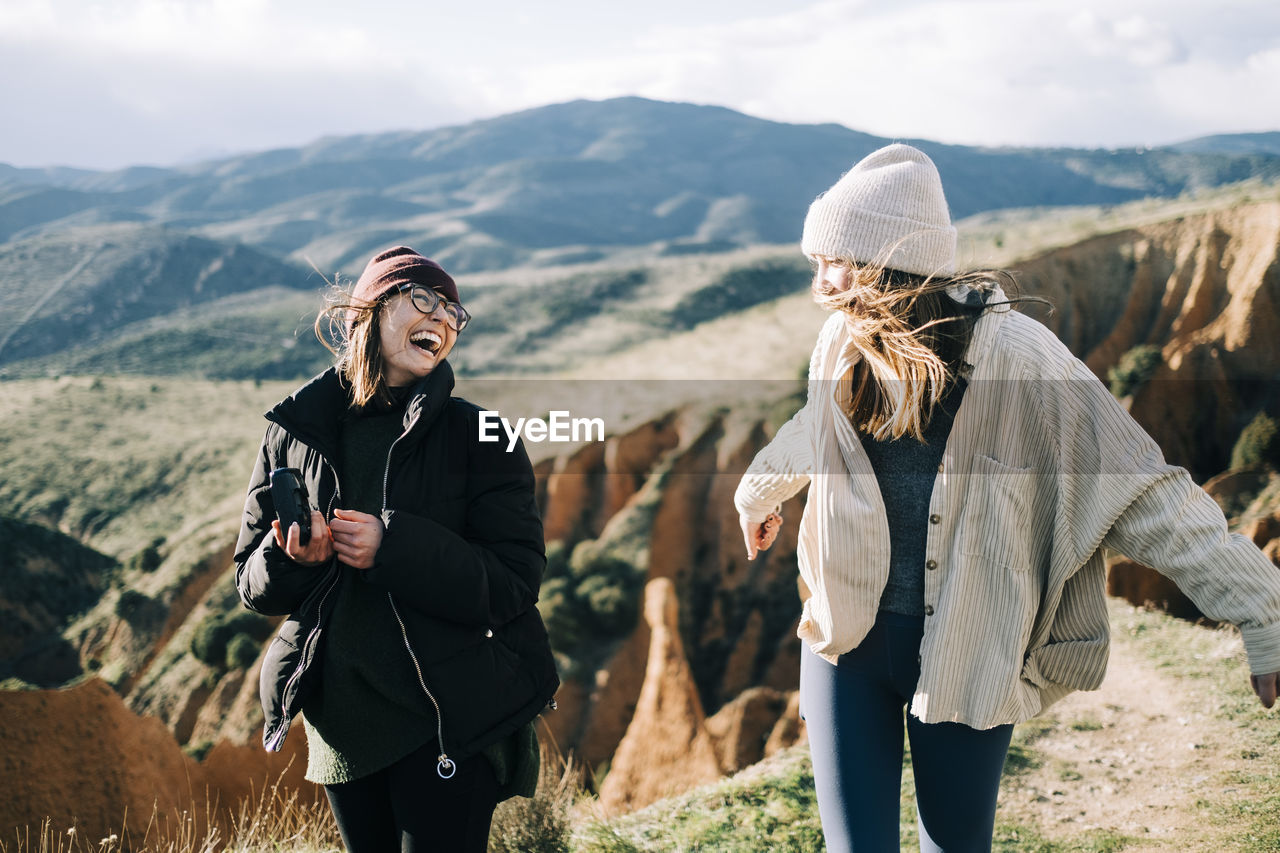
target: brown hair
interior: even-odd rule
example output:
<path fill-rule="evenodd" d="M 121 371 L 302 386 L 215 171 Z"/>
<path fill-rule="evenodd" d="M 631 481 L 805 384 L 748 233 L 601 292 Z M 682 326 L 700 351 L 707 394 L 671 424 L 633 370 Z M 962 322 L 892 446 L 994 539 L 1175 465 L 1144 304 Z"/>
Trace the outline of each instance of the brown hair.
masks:
<path fill-rule="evenodd" d="M 1021 297 L 997 303 L 964 304 L 951 297 L 946 291 L 954 285 L 965 285 L 983 294 L 998 286 L 1013 291 L 1017 284 L 1009 273 L 996 270 L 982 270 L 951 276 L 923 276 L 838 258 L 833 261 L 849 269 L 850 287 L 838 293 L 814 278 L 814 300 L 824 307 L 844 312 L 849 340 L 862 356 L 852 370 L 848 386 L 840 389 L 840 402 L 856 428 L 879 440 L 909 436 L 921 441 L 935 407 L 965 367 L 963 358 L 978 318 L 987 310 L 1021 301 Z"/>
<path fill-rule="evenodd" d="M 335 279 L 326 297 L 326 305 L 318 314 L 314 324 L 315 334 L 322 344 L 336 357 L 335 366 L 350 387 L 353 407 L 362 407 L 375 400 L 390 403 L 392 399 L 383 371 L 380 332 L 380 315 L 389 297 L 397 291 L 391 290 L 371 304 L 353 300 L 350 289 L 337 284 Z"/>

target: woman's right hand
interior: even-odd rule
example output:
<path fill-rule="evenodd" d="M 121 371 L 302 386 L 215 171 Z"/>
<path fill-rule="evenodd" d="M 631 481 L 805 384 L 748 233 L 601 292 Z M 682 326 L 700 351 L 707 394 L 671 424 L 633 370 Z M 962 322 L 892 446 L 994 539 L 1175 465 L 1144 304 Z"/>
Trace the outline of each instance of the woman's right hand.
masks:
<path fill-rule="evenodd" d="M 770 513 L 763 522 L 750 522 L 744 517 L 740 517 L 740 524 L 743 531 L 748 556 L 748 560 L 754 560 L 759 552 L 768 550 L 775 541 L 784 519 L 778 513 Z"/>
<path fill-rule="evenodd" d="M 300 529 L 296 523 L 291 524 L 286 536 L 282 529 L 278 519 L 271 522 L 277 545 L 294 561 L 305 566 L 318 566 L 330 560 L 334 553 L 331 535 L 323 514 L 316 510 L 311 511 L 311 534 L 307 545 L 303 547 L 300 543 Z"/>

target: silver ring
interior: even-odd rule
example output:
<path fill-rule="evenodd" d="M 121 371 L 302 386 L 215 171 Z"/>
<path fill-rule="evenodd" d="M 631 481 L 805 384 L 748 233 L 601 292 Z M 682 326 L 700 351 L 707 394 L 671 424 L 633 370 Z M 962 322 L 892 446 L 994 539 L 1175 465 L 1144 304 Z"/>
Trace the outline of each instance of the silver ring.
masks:
<path fill-rule="evenodd" d="M 457 766 L 451 759 L 441 757 L 438 761 L 437 772 L 441 779 L 451 779 L 456 773 Z"/>

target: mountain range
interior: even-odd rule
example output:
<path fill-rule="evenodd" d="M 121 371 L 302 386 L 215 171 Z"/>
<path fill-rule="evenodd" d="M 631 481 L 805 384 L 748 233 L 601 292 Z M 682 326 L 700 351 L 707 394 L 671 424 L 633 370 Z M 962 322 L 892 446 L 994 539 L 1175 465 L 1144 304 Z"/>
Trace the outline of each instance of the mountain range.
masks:
<path fill-rule="evenodd" d="M 116 222 L 145 223 L 246 244 L 297 263 L 310 259 L 326 270 L 350 271 L 388 241 L 408 242 L 458 272 L 503 268 L 524 263 L 558 263 L 597 256 L 601 247 L 656 245 L 679 250 L 794 241 L 809 201 L 862 156 L 892 140 L 834 125 L 785 124 L 748 116 L 728 109 L 629 97 L 602 101 L 574 101 L 435 130 L 326 138 L 304 147 L 252 153 L 174 169 L 139 167 L 110 172 L 0 167 L 0 241 L 32 238 L 78 226 Z M 1209 137 L 1159 149 L 980 148 L 909 139 L 936 160 L 956 219 L 996 208 L 1117 203 L 1149 195 L 1165 196 L 1251 177 L 1280 178 L 1280 133 Z"/>
<path fill-rule="evenodd" d="M 653 334 L 653 318 L 676 328 L 719 308 L 689 303 L 715 294 L 750 305 L 804 287 L 806 272 L 799 256 L 752 267 L 724 286 L 736 263 L 731 260 L 681 282 L 655 282 L 650 261 L 694 255 L 733 257 L 742 246 L 795 243 L 809 201 L 865 154 L 891 140 L 832 125 L 795 125 L 767 121 L 718 107 L 621 98 L 599 102 L 576 101 L 436 130 L 329 138 L 304 147 L 246 154 L 182 168 L 137 167 L 111 172 L 0 167 L 0 317 L 0 376 L 109 372 L 191 374 L 220 378 L 296 378 L 313 372 L 329 359 L 308 331 L 324 282 L 337 274 L 352 278 L 372 252 L 397 242 L 412 245 L 468 279 L 468 299 L 482 302 L 470 340 L 482 341 L 458 367 L 478 371 L 565 367 L 564 359 L 535 357 L 545 345 L 582 349 L 543 334 L 570 318 L 587 326 L 629 304 L 634 328 L 614 341 Z M 1249 178 L 1280 179 L 1280 133 L 1209 137 L 1153 150 L 973 148 L 912 139 L 939 165 L 955 218 L 1010 208 L 1116 203 L 1147 196 L 1168 196 Z"/>

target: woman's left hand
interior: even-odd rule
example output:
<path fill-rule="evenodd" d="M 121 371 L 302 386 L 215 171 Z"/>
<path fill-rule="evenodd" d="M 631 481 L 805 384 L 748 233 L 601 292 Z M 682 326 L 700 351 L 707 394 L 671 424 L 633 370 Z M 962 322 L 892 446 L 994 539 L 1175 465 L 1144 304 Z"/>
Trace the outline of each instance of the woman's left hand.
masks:
<path fill-rule="evenodd" d="M 1278 688 L 1280 688 L 1280 673 L 1271 673 L 1262 675 L 1250 675 L 1250 682 L 1264 707 L 1271 708 L 1276 701 Z"/>
<path fill-rule="evenodd" d="M 373 566 L 375 557 L 381 544 L 384 530 L 381 519 L 377 516 L 352 510 L 335 509 L 334 518 L 329 525 L 332 535 L 334 550 L 342 562 L 358 569 L 367 569 Z"/>

